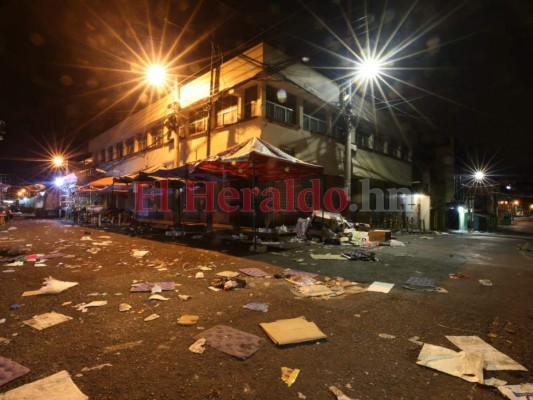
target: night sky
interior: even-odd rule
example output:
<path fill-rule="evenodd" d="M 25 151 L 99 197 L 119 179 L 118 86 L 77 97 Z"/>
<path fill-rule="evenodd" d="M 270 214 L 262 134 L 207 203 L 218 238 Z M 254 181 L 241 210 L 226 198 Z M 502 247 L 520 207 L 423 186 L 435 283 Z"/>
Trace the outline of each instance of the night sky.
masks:
<path fill-rule="evenodd" d="M 402 19 L 408 15 L 389 46 L 396 46 L 408 37 L 415 37 L 400 53 L 390 74 L 403 81 L 390 80 L 392 86 L 415 107 L 409 106 L 387 88 L 386 95 L 398 114 L 419 131 L 454 137 L 498 179 L 520 184 L 531 182 L 533 140 L 529 94 L 531 80 L 527 61 L 532 44 L 533 1 L 421 1 L 415 4 L 411 1 L 303 0 L 256 1 L 216 0 L 142 0 L 5 0 L 0 3 L 0 119 L 7 123 L 7 132 L 0 144 L 0 170 L 27 180 L 35 180 L 42 176 L 46 160 L 54 152 L 62 152 L 74 157 L 83 155 L 88 140 L 147 103 L 157 94 L 145 90 L 139 65 L 161 48 L 174 59 L 172 71 L 185 80 L 207 67 L 212 49 L 230 59 L 233 51 L 245 49 L 261 41 L 273 44 L 293 56 L 308 57 L 310 65 L 320 68 L 320 72 L 334 79 L 342 79 L 344 72 L 336 67 L 348 67 L 346 47 L 355 48 L 352 32 L 364 43 L 367 31 L 372 44 L 379 35 L 378 45 L 383 45 Z"/>

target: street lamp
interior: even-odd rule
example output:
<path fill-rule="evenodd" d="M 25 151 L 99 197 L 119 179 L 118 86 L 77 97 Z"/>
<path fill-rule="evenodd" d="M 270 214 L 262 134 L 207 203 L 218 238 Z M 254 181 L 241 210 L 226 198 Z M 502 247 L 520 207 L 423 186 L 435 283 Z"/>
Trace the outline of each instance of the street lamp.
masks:
<path fill-rule="evenodd" d="M 485 173 L 482 171 L 476 171 L 474 174 L 474 179 L 478 182 L 479 182 L 483 181 L 485 177 Z"/>
<path fill-rule="evenodd" d="M 365 92 L 368 85 L 378 78 L 383 70 L 384 62 L 378 58 L 363 56 L 355 63 L 354 72 L 354 76 L 347 84 L 348 93 L 341 94 L 341 102 L 346 120 L 347 130 L 345 141 L 345 173 L 344 188 L 349 200 L 351 199 L 352 160 L 352 145 L 356 138 L 355 126 L 353 120 L 356 116 L 356 111 L 354 105 L 354 99 L 357 89 L 363 86 Z M 356 84 L 356 90 L 352 91 L 353 84 Z"/>

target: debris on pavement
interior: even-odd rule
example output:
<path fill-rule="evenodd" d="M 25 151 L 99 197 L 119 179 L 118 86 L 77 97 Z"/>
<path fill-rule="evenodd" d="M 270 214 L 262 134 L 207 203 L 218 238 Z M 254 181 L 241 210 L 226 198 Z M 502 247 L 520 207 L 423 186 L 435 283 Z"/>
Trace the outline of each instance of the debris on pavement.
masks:
<path fill-rule="evenodd" d="M 4 337 L 0 337 L 0 345 L 8 345 L 11 341 L 11 339 L 5 338 Z"/>
<path fill-rule="evenodd" d="M 57 280 L 50 276 L 44 280 L 43 285 L 40 289 L 32 291 L 27 291 L 22 294 L 23 297 L 38 295 L 49 294 L 58 294 L 70 288 L 78 285 L 78 282 L 69 282 Z"/>
<path fill-rule="evenodd" d="M 81 372 L 87 372 L 95 370 L 100 370 L 104 368 L 105 367 L 112 367 L 112 364 L 108 363 L 104 363 L 93 367 L 86 367 L 82 368 Z"/>
<path fill-rule="evenodd" d="M 470 276 L 466 274 L 460 273 L 450 273 L 449 276 L 452 279 L 470 279 Z"/>
<path fill-rule="evenodd" d="M 423 346 L 424 344 L 425 343 L 419 340 L 421 338 L 418 336 L 414 336 L 408 339 L 410 342 L 420 346 Z"/>
<path fill-rule="evenodd" d="M 299 296 L 306 297 L 318 297 L 333 296 L 343 294 L 344 292 L 342 288 L 338 288 L 343 292 L 336 292 L 327 286 L 319 284 L 311 285 L 296 286 L 294 289 L 294 293 Z"/>
<path fill-rule="evenodd" d="M 303 271 L 291 269 L 287 269 L 283 271 L 283 275 L 286 277 L 294 277 L 292 276 L 305 277 L 314 278 L 318 276 L 318 274 L 310 272 Z"/>
<path fill-rule="evenodd" d="M 185 295 L 181 294 L 183 295 L 178 295 L 178 298 L 183 301 L 186 301 L 190 299 L 192 297 L 189 295 Z"/>
<path fill-rule="evenodd" d="M 388 339 L 391 340 L 396 338 L 396 336 L 384 333 L 381 333 L 377 335 L 379 336 L 379 337 L 384 339 Z"/>
<path fill-rule="evenodd" d="M 119 311 L 122 312 L 129 311 L 132 307 L 132 306 L 126 303 L 121 303 L 119 306 Z"/>
<path fill-rule="evenodd" d="M 202 337 L 195 342 L 189 347 L 189 351 L 190 351 L 197 354 L 203 354 L 204 350 L 205 352 L 205 346 L 206 340 L 207 339 Z"/>
<path fill-rule="evenodd" d="M 533 383 L 523 383 L 525 384 L 513 385 L 499 386 L 498 389 L 502 395 L 506 396 L 509 400 L 519 400 L 528 399 L 533 396 Z"/>
<path fill-rule="evenodd" d="M 282 345 L 299 343 L 323 339 L 327 337 L 316 325 L 315 323 L 307 321 L 305 317 L 302 317 L 280 320 L 268 323 L 260 323 L 260 325 L 274 343 L 278 345 Z"/>
<path fill-rule="evenodd" d="M 217 325 L 194 336 L 194 339 L 205 338 L 207 345 L 242 360 L 250 357 L 264 345 L 264 339 L 252 334 L 247 333 L 224 325 Z"/>
<path fill-rule="evenodd" d="M 107 346 L 103 349 L 104 354 L 105 353 L 114 353 L 123 350 L 135 347 L 141 345 L 143 342 L 143 340 L 138 340 L 138 341 L 123 343 L 115 345 Z"/>
<path fill-rule="evenodd" d="M 195 278 L 197 279 L 201 279 L 204 278 L 204 273 L 202 272 L 198 272 L 195 274 Z"/>
<path fill-rule="evenodd" d="M 489 371 L 506 370 L 527 371 L 527 369 L 506 355 L 500 352 L 477 336 L 446 336 L 447 339 L 460 349 L 477 355 L 483 359 L 484 363 L 484 368 Z"/>
<path fill-rule="evenodd" d="M 138 258 L 142 258 L 147 254 L 150 252 L 147 250 L 138 250 L 134 249 L 132 255 L 134 257 Z"/>
<path fill-rule="evenodd" d="M 239 271 L 247 275 L 254 277 L 265 277 L 270 275 L 268 274 L 262 270 L 257 268 L 241 268 L 243 269 L 239 269 Z"/>
<path fill-rule="evenodd" d="M 228 278 L 233 278 L 238 276 L 239 274 L 238 272 L 230 271 L 222 271 L 215 274 L 218 276 Z"/>
<path fill-rule="evenodd" d="M 160 317 L 158 314 L 152 314 L 147 317 L 143 319 L 145 320 L 143 321 L 147 322 L 157 319 Z"/>
<path fill-rule="evenodd" d="M 30 369 L 16 362 L 4 357 L 0 356 L 0 386 L 1 386 L 26 374 L 30 372 Z"/>
<path fill-rule="evenodd" d="M 446 348 L 425 343 L 418 357 L 417 364 L 428 367 L 447 374 L 458 377 L 470 382 L 477 383 L 483 383 L 483 358 L 475 354 L 463 351 L 457 352 Z"/>
<path fill-rule="evenodd" d="M 171 299 L 158 294 L 153 294 L 149 297 L 149 301 L 150 300 L 167 301 Z"/>
<path fill-rule="evenodd" d="M 195 325 L 199 319 L 199 316 L 195 315 L 183 315 L 179 317 L 178 322 L 177 320 L 178 325 L 187 326 Z"/>
<path fill-rule="evenodd" d="M 353 400 L 353 399 L 344 394 L 341 390 L 334 386 L 330 386 L 329 389 L 332 394 L 336 396 L 337 400 Z"/>
<path fill-rule="evenodd" d="M 93 301 L 89 303 L 81 303 L 76 305 L 75 307 L 78 311 L 87 312 L 87 309 L 93 307 L 101 307 L 106 305 L 109 303 L 106 301 Z"/>
<path fill-rule="evenodd" d="M 153 288 L 157 286 L 161 288 L 162 291 L 171 291 L 175 290 L 175 282 L 142 282 L 138 283 L 133 283 L 130 289 L 130 292 L 151 292 Z"/>
<path fill-rule="evenodd" d="M 67 371 L 64 370 L 42 379 L 32 382 L 11 390 L 1 395 L 0 400 L 21 400 L 25 399 L 38 400 L 87 400 L 90 398 L 83 394 L 72 380 Z"/>
<path fill-rule="evenodd" d="M 381 282 L 375 281 L 367 288 L 367 291 L 376 292 L 387 293 L 391 292 L 390 291 L 394 286 L 394 284 L 390 283 Z"/>
<path fill-rule="evenodd" d="M 486 286 L 493 286 L 492 281 L 487 279 L 480 279 L 479 282 L 481 285 Z"/>
<path fill-rule="evenodd" d="M 406 289 L 412 290 L 425 291 L 436 291 L 435 280 L 430 278 L 416 277 L 410 277 L 402 287 Z"/>
<path fill-rule="evenodd" d="M 507 384 L 507 381 L 502 380 L 492 377 L 493 378 L 486 379 L 484 380 L 483 385 L 496 387 L 503 386 Z"/>
<path fill-rule="evenodd" d="M 356 261 L 370 261 L 374 262 L 379 260 L 375 257 L 375 253 L 360 249 L 357 250 L 349 251 L 343 253 L 344 257 L 345 257 L 349 260 Z"/>
<path fill-rule="evenodd" d="M 28 320 L 23 321 L 24 324 L 30 326 L 35 329 L 42 330 L 69 320 L 71 320 L 74 318 L 59 313 L 53 312 L 49 312 L 51 313 L 46 313 L 35 316 Z"/>
<path fill-rule="evenodd" d="M 293 369 L 286 367 L 281 367 L 281 380 L 285 382 L 289 388 L 293 385 L 296 380 L 301 370 L 297 369 Z"/>
<path fill-rule="evenodd" d="M 269 308 L 269 305 L 265 303 L 253 302 L 245 305 L 242 307 L 253 311 L 262 312 L 267 312 Z"/>
<path fill-rule="evenodd" d="M 217 278 L 213 279 L 210 283 L 210 288 L 229 290 L 246 288 L 247 284 L 245 280 L 237 278 L 224 278 L 220 277 L 222 278 Z"/>

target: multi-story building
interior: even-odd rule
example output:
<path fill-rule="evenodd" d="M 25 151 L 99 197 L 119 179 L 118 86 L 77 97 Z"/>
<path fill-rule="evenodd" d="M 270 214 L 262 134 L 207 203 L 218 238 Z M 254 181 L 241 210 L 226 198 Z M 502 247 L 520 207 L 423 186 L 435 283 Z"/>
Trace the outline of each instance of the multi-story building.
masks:
<path fill-rule="evenodd" d="M 321 178 L 326 187 L 343 186 L 346 125 L 338 106 L 340 89 L 337 84 L 299 61 L 291 58 L 265 44 L 259 44 L 239 55 L 215 66 L 203 75 L 182 83 L 179 88 L 178 127 L 175 134 L 165 123 L 174 111 L 171 106 L 173 93 L 156 101 L 90 141 L 89 148 L 95 166 L 114 176 L 130 174 L 159 165 L 169 168 L 177 167 L 199 160 L 256 136 L 302 160 L 323 166 L 325 176 Z M 386 122 L 385 116 L 371 117 L 371 108 L 358 97 L 358 106 L 354 108 L 359 119 L 352 154 L 352 201 L 361 206 L 365 188 L 411 188 L 412 168 L 409 140 L 390 124 Z M 375 220 L 384 214 L 373 213 L 377 197 L 374 192 L 370 197 L 370 211 L 358 211 L 354 216 L 360 220 L 372 216 Z M 385 191 L 385 207 L 389 207 L 389 192 Z M 307 178 L 298 183 L 302 187 L 309 183 Z"/>

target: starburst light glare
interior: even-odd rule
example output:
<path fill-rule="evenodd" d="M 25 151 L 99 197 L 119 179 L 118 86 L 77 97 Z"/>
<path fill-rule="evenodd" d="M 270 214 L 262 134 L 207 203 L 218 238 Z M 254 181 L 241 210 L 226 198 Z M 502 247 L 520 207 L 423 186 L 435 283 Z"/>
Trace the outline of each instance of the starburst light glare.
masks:
<path fill-rule="evenodd" d="M 167 76 L 166 67 L 159 65 L 151 65 L 147 68 L 146 75 L 147 81 L 151 84 L 158 87 L 164 84 Z"/>

